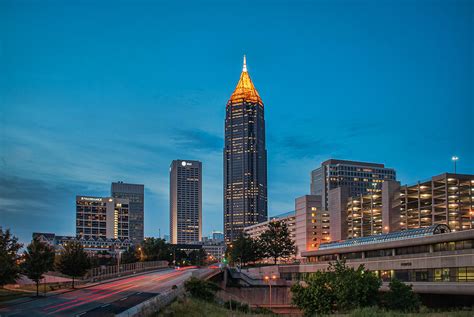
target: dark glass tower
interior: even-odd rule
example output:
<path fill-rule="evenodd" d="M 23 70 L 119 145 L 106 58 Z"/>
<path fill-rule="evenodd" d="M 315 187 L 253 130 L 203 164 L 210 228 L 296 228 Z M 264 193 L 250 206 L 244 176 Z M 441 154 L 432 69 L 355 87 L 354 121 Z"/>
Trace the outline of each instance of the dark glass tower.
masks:
<path fill-rule="evenodd" d="M 243 69 L 238 83 L 226 106 L 224 162 L 224 232 L 226 241 L 230 242 L 239 236 L 244 227 L 263 222 L 267 220 L 267 157 L 265 143 L 264 105 L 247 72 L 245 55 Z"/>

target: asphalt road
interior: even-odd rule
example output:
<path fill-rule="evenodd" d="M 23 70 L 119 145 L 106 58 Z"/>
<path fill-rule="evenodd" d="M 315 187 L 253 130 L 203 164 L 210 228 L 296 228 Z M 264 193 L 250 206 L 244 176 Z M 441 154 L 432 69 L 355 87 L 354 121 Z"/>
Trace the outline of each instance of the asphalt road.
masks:
<path fill-rule="evenodd" d="M 83 317 L 100 316 L 111 316 L 126 310 L 166 290 L 168 290 L 174 285 L 179 285 L 189 278 L 196 269 L 178 270 L 168 269 L 170 270 L 159 271 L 131 277 L 97 285 L 61 294 L 34 300 L 24 303 L 0 309 L 0 316 L 79 316 Z"/>

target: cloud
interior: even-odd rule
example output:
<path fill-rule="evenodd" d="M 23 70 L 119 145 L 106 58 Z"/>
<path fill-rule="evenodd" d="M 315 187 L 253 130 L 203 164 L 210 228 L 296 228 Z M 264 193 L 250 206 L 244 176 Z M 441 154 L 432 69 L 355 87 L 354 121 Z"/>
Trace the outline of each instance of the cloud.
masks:
<path fill-rule="evenodd" d="M 173 138 L 173 140 L 178 147 L 185 149 L 192 149 L 203 152 L 207 152 L 209 151 L 216 152 L 221 151 L 224 145 L 224 141 L 222 137 L 218 135 L 202 130 L 196 129 L 182 129 L 178 130 Z"/>

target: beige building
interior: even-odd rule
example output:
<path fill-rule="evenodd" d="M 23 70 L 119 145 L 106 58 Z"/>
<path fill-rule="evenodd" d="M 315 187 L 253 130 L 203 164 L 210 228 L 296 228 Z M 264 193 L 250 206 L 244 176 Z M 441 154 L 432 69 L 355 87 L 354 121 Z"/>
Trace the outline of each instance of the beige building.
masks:
<path fill-rule="evenodd" d="M 400 186 L 398 181 L 384 181 L 381 190 L 375 190 L 367 194 L 349 197 L 347 189 L 343 188 L 337 188 L 329 191 L 329 211 L 331 222 L 331 241 L 337 241 L 352 238 L 362 237 L 403 230 L 422 228 L 437 224 L 447 224 L 452 231 L 474 229 L 474 175 L 466 175 L 445 173 L 431 178 L 430 180 L 419 182 L 413 185 Z"/>
<path fill-rule="evenodd" d="M 244 233 L 254 239 L 258 238 L 263 232 L 267 230 L 269 223 L 273 221 L 280 221 L 285 222 L 287 226 L 291 237 L 294 241 L 296 235 L 295 228 L 295 219 L 296 221 L 295 211 L 291 211 L 286 213 L 271 217 L 270 216 L 270 220 L 263 222 L 250 226 L 244 228 Z"/>

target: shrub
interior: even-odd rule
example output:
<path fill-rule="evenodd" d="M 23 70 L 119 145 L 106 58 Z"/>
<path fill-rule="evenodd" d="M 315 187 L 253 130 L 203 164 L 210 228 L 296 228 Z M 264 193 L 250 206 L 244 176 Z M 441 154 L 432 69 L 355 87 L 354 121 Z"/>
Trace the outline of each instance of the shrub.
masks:
<path fill-rule="evenodd" d="M 386 293 L 384 297 L 385 301 L 385 305 L 388 309 L 405 312 L 418 312 L 420 308 L 420 301 L 417 295 L 413 291 L 411 285 L 407 285 L 404 283 L 396 279 L 395 279 L 390 282 L 389 286 L 390 290 Z"/>
<path fill-rule="evenodd" d="M 192 297 L 208 301 L 213 301 L 216 293 L 219 288 L 217 285 L 211 282 L 203 280 L 193 277 L 186 281 L 184 285 L 187 293 L 189 293 Z"/>
<path fill-rule="evenodd" d="M 294 304 L 299 308 L 303 310 L 304 314 L 310 316 L 317 314 L 328 314 L 334 311 L 344 312 L 352 310 L 356 308 L 373 306 L 377 304 L 378 300 L 378 291 L 382 282 L 375 275 L 368 271 L 362 266 L 355 270 L 346 266 L 344 261 L 340 262 L 338 260 L 335 264 L 331 264 L 327 271 L 319 271 L 312 274 L 305 280 L 305 285 L 297 284 L 292 287 L 293 299 Z"/>

